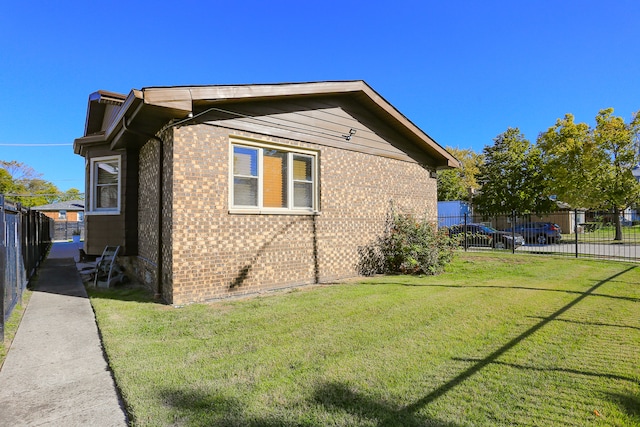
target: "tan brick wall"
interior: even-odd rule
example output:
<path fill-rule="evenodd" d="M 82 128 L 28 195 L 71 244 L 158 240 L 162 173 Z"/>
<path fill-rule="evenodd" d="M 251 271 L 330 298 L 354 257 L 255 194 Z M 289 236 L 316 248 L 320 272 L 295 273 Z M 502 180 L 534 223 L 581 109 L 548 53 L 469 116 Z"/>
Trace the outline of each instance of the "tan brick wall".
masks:
<path fill-rule="evenodd" d="M 173 283 L 173 293 L 164 295 L 174 304 L 202 301 L 354 276 L 358 247 L 370 243 L 383 229 L 385 218 L 392 203 L 397 210 L 436 217 L 436 180 L 430 178 L 428 172 L 416 164 L 340 149 L 248 134 L 205 125 L 194 125 L 175 129 L 172 148 L 173 176 L 172 195 L 166 199 L 172 203 L 172 209 L 164 212 L 170 219 L 172 226 L 172 246 L 165 245 L 172 250 L 165 258 L 170 265 L 168 282 Z M 318 150 L 320 167 L 320 216 L 228 214 L 229 138 L 230 134 Z M 140 256 L 154 260 L 153 203 L 147 200 L 153 192 L 153 183 L 143 179 L 143 174 L 152 176 L 154 149 L 145 146 L 140 157 L 141 172 L 140 185 Z"/>
<path fill-rule="evenodd" d="M 141 281 L 156 292 L 157 288 L 158 211 L 158 201 L 159 193 L 157 176 L 159 172 L 159 141 L 150 139 L 141 149 L 139 158 L 138 225 L 138 255 L 129 260 L 128 266 Z M 158 135 L 164 142 L 164 167 L 162 220 L 163 224 L 163 275 L 161 295 L 168 302 L 172 301 L 172 269 L 171 246 L 173 178 L 172 163 L 173 131 L 169 128 Z"/>
<path fill-rule="evenodd" d="M 66 211 L 66 219 L 60 219 L 59 217 L 60 215 L 58 210 L 55 211 L 39 211 L 41 212 L 46 216 L 55 220 L 55 221 L 68 222 L 78 222 L 78 212 L 74 211 Z"/>

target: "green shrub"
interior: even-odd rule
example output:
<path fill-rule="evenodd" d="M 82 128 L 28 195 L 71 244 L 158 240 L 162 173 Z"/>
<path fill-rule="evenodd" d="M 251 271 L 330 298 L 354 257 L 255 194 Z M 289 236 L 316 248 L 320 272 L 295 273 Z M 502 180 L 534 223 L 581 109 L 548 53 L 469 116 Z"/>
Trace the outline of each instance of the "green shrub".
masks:
<path fill-rule="evenodd" d="M 403 214 L 391 214 L 387 220 L 384 234 L 371 244 L 364 247 L 359 248 L 359 261 L 357 267 L 359 273 L 364 275 L 401 273 L 402 274 L 421 274 L 434 275 L 442 272 L 446 264 L 452 260 L 454 251 L 458 244 L 456 239 L 450 238 L 446 230 L 436 230 L 435 226 L 426 221 L 417 219 L 411 215 Z"/>

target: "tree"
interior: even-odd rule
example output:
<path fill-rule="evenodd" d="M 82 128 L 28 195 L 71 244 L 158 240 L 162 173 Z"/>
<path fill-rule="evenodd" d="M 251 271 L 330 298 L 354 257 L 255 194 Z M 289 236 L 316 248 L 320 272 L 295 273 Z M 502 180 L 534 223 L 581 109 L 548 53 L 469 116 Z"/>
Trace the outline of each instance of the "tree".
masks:
<path fill-rule="evenodd" d="M 636 142 L 640 127 L 640 111 L 635 113 L 630 123 L 626 125 L 622 117 L 614 117 L 612 107 L 600 111 L 596 118 L 596 126 L 594 130 L 594 140 L 596 145 L 604 154 L 605 161 L 600 165 L 599 185 L 603 198 L 603 205 L 611 207 L 614 214 L 614 220 L 616 228 L 615 240 L 622 240 L 622 232 L 620 218 L 622 211 L 637 201 L 640 196 L 640 185 L 632 174 L 632 168 L 640 162 L 640 157 Z"/>
<path fill-rule="evenodd" d="M 519 213 L 548 212 L 554 209 L 555 205 L 549 198 L 543 177 L 540 151 L 527 140 L 518 128 L 508 128 L 505 132 L 495 137 L 493 146 L 487 146 L 483 149 L 484 157 L 484 162 L 479 168 L 478 180 L 481 185 L 481 192 L 475 199 L 476 210 L 485 215 L 499 214 L 515 211 Z"/>
<path fill-rule="evenodd" d="M 30 207 L 52 203 L 59 200 L 63 194 L 59 190 L 53 183 L 41 179 L 42 174 L 37 173 L 34 169 L 27 165 L 16 161 L 6 161 L 0 160 L 0 191 L 6 195 L 6 199 L 12 202 L 19 203 L 26 207 Z"/>
<path fill-rule="evenodd" d="M 6 194 L 10 192 L 12 188 L 13 184 L 13 181 L 11 175 L 4 169 L 0 168 L 0 194 Z"/>
<path fill-rule="evenodd" d="M 81 200 L 85 198 L 84 197 L 83 194 L 77 189 L 75 188 L 71 188 L 60 195 L 59 201 Z"/>
<path fill-rule="evenodd" d="M 14 160 L 10 161 L 6 161 L 0 160 L 0 167 L 8 172 L 11 176 L 13 181 L 28 181 L 28 180 L 40 178 L 42 174 L 37 173 L 33 168 L 27 165 L 20 162 Z"/>
<path fill-rule="evenodd" d="M 555 125 L 539 137 L 538 145 L 543 155 L 544 169 L 548 176 L 551 190 L 558 198 L 574 207 L 591 208 L 595 209 L 604 208 L 611 209 L 614 215 L 614 222 L 616 229 L 615 240 L 622 240 L 622 230 L 620 220 L 621 212 L 628 207 L 634 205 L 640 196 L 640 185 L 632 175 L 632 170 L 640 161 L 640 155 L 638 151 L 638 135 L 640 131 L 640 112 L 635 113 L 628 125 L 622 118 L 613 116 L 613 108 L 600 110 L 596 118 L 596 125 L 594 129 L 583 123 L 575 125 L 572 114 L 567 114 L 564 119 L 558 119 Z"/>
<path fill-rule="evenodd" d="M 58 201 L 61 194 L 57 187 L 53 183 L 40 179 L 33 179 L 24 182 L 27 195 L 19 197 L 21 203 L 26 207 L 30 207 L 48 204 Z"/>
<path fill-rule="evenodd" d="M 480 187 L 477 181 L 477 177 L 479 170 L 479 166 L 482 162 L 482 155 L 475 152 L 469 149 L 460 149 L 448 147 L 445 149 L 460 161 L 460 167 L 456 169 L 452 169 L 442 170 L 438 172 L 438 201 L 461 200 L 469 200 L 470 190 L 476 190 Z"/>
<path fill-rule="evenodd" d="M 467 200 L 468 195 L 461 178 L 460 172 L 456 169 L 448 169 L 446 170 L 441 170 L 437 172 L 437 200 L 440 201 L 463 200 Z"/>
<path fill-rule="evenodd" d="M 566 114 L 563 119 L 558 119 L 555 125 L 539 135 L 537 145 L 542 154 L 543 170 L 550 190 L 559 200 L 576 208 L 585 208 L 597 205 L 600 199 L 599 189 L 592 184 L 597 181 L 599 173 L 599 166 L 603 160 L 602 153 L 597 149 L 590 127 L 583 123 L 575 124 L 573 114 Z"/>

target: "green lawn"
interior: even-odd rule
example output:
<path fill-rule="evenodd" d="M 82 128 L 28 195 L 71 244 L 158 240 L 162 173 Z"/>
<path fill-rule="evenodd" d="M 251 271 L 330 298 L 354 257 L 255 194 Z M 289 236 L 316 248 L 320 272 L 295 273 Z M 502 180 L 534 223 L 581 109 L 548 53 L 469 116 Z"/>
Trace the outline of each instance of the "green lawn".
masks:
<path fill-rule="evenodd" d="M 615 227 L 611 225 L 606 225 L 593 231 L 581 233 L 578 234 L 578 241 L 581 243 L 620 243 L 620 241 L 614 241 L 615 235 Z M 640 244 L 640 226 L 623 226 L 622 231 L 623 243 L 628 244 Z M 575 242 L 575 233 L 563 233 L 562 237 L 565 242 Z"/>
<path fill-rule="evenodd" d="M 5 324 L 4 341 L 0 341 L 0 368 L 1 368 L 7 355 L 9 349 L 14 338 L 23 315 L 32 294 L 31 290 L 25 290 L 21 299 L 12 312 L 9 318 Z"/>
<path fill-rule="evenodd" d="M 458 255 L 445 274 L 434 277 L 381 277 L 340 285 L 324 286 L 244 300 L 174 308 L 153 303 L 141 290 L 92 290 L 91 297 L 112 369 L 135 425 L 242 426 L 579 426 L 591 425 L 640 426 L 640 266 L 626 263 L 491 253 L 465 253 Z"/>

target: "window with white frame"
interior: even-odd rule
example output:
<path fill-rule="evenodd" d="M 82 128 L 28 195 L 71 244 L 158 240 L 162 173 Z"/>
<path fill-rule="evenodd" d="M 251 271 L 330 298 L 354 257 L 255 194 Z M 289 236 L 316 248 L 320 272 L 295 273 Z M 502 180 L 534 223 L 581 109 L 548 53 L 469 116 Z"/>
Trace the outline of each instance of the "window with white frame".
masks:
<path fill-rule="evenodd" d="M 299 150 L 294 151 L 281 147 L 274 147 L 263 145 L 249 145 L 244 143 L 232 143 L 232 162 L 231 209 L 275 212 L 281 211 L 316 212 L 317 184 L 316 172 L 317 166 L 317 157 L 316 153 Z"/>
<path fill-rule="evenodd" d="M 120 183 L 121 177 L 120 156 L 110 156 L 110 157 L 91 158 L 91 211 L 98 213 L 119 213 L 120 209 Z"/>
<path fill-rule="evenodd" d="M 60 210 L 58 213 L 58 219 L 62 220 L 66 220 L 67 218 L 67 211 L 65 210 Z"/>

